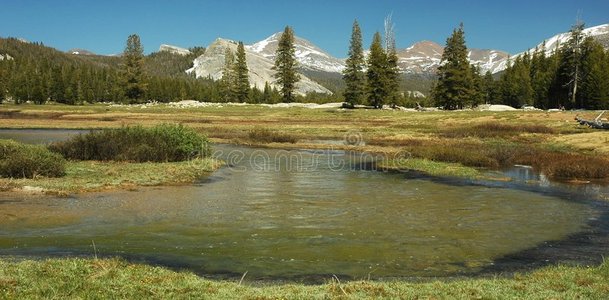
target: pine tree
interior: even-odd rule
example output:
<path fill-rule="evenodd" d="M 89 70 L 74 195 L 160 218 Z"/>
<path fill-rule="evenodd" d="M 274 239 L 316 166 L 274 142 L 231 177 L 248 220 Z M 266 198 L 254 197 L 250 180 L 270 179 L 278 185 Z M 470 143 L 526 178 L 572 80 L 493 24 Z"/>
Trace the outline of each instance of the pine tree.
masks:
<path fill-rule="evenodd" d="M 470 100 L 465 102 L 465 105 L 475 107 L 481 104 L 485 101 L 485 89 L 483 76 L 480 73 L 480 67 L 478 66 L 470 65 L 470 70 L 472 86 L 472 94 Z"/>
<path fill-rule="evenodd" d="M 6 87 L 4 82 L 0 81 L 0 104 L 2 104 L 6 98 Z"/>
<path fill-rule="evenodd" d="M 248 102 L 249 100 L 250 87 L 246 55 L 244 47 L 243 42 L 239 42 L 237 49 L 236 60 L 234 67 L 235 91 L 235 97 L 238 102 Z"/>
<path fill-rule="evenodd" d="M 517 57 L 513 64 L 506 69 L 502 75 L 500 82 L 501 102 L 506 105 L 514 107 L 521 107 L 524 105 L 529 105 L 533 103 L 533 90 L 531 86 L 530 73 L 529 65 L 530 61 L 527 54 Z"/>
<path fill-rule="evenodd" d="M 606 109 L 609 101 L 609 74 L 607 71 L 609 67 L 607 64 L 606 54 L 602 46 L 592 38 L 588 36 L 582 44 L 582 56 L 581 73 L 582 71 L 581 89 L 578 94 L 578 98 L 583 108 L 590 109 Z"/>
<path fill-rule="evenodd" d="M 563 45 L 561 45 L 558 55 L 559 62 L 557 72 L 552 87 L 552 94 L 550 98 L 554 98 L 555 103 L 558 107 L 563 106 L 570 108 L 584 106 L 577 101 L 577 94 L 579 85 L 581 81 L 581 61 L 582 57 L 581 44 L 583 40 L 583 23 L 578 23 L 571 28 L 569 40 Z"/>
<path fill-rule="evenodd" d="M 363 103 L 365 92 L 366 82 L 364 70 L 365 64 L 362 41 L 362 34 L 357 20 L 355 20 L 353 24 L 352 32 L 349 50 L 349 56 L 346 61 L 346 66 L 343 72 L 343 77 L 346 87 L 343 94 L 346 102 L 352 106 Z"/>
<path fill-rule="evenodd" d="M 231 49 L 227 47 L 224 54 L 224 62 L 223 73 L 222 77 L 220 81 L 220 88 L 223 102 L 232 102 L 235 98 L 236 91 L 235 84 L 235 60 L 234 55 Z"/>
<path fill-rule="evenodd" d="M 133 103 L 142 101 L 145 95 L 146 87 L 144 72 L 143 67 L 144 61 L 143 48 L 141 44 L 140 38 L 137 34 L 133 34 L 128 37 L 126 47 L 123 55 L 124 63 L 124 67 L 123 72 L 125 84 L 125 96 Z"/>
<path fill-rule="evenodd" d="M 265 82 L 265 84 L 262 97 L 261 100 L 262 103 L 268 103 L 268 104 L 272 103 L 272 97 L 271 92 L 272 94 L 271 88 L 268 82 Z"/>
<path fill-rule="evenodd" d="M 545 41 L 544 41 L 541 48 L 536 48 L 532 55 L 530 69 L 531 86 L 533 90 L 533 105 L 538 108 L 548 109 L 550 104 L 548 99 L 551 85 L 556 71 L 555 69 L 554 58 L 545 56 L 546 50 Z"/>
<path fill-rule="evenodd" d="M 384 21 L 385 37 L 385 51 L 387 58 L 385 69 L 386 87 L 387 97 L 386 102 L 394 107 L 401 104 L 401 95 L 399 94 L 400 72 L 398 65 L 398 59 L 395 41 L 394 23 L 392 21 L 392 14 L 386 17 Z"/>
<path fill-rule="evenodd" d="M 495 102 L 497 97 L 496 86 L 495 81 L 491 72 L 489 71 L 488 70 L 482 78 L 482 87 L 481 91 L 482 101 L 486 104 L 491 104 Z"/>
<path fill-rule="evenodd" d="M 275 72 L 274 76 L 278 85 L 281 87 L 281 91 L 283 102 L 289 103 L 295 100 L 294 92 L 296 83 L 300 80 L 300 76 L 297 72 L 297 63 L 295 55 L 294 34 L 292 27 L 286 26 L 280 38 L 276 52 L 275 64 L 273 68 L 272 68 Z"/>
<path fill-rule="evenodd" d="M 376 108 L 382 108 L 383 103 L 388 94 L 387 91 L 387 77 L 386 79 L 387 56 L 383 48 L 380 33 L 376 32 L 373 38 L 368 59 L 367 82 L 367 92 L 369 104 Z"/>
<path fill-rule="evenodd" d="M 387 90 L 387 102 L 393 107 L 401 104 L 400 85 L 399 87 L 400 79 L 400 70 L 398 66 L 398 58 L 396 50 L 395 45 L 387 50 L 387 61 L 385 69 L 386 75 L 385 75 L 387 82 L 386 88 Z"/>
<path fill-rule="evenodd" d="M 445 109 L 452 110 L 462 108 L 470 101 L 475 92 L 475 89 L 472 76 L 472 70 L 469 63 L 467 47 L 466 46 L 463 25 L 462 23 L 459 28 L 454 30 L 452 34 L 447 40 L 440 66 L 437 70 L 438 80 L 434 88 L 433 94 L 435 99 L 436 105 L 441 106 Z"/>
<path fill-rule="evenodd" d="M 8 71 L 8 63 L 4 60 L 0 60 L 0 104 L 2 104 L 6 98 L 7 93 Z"/>

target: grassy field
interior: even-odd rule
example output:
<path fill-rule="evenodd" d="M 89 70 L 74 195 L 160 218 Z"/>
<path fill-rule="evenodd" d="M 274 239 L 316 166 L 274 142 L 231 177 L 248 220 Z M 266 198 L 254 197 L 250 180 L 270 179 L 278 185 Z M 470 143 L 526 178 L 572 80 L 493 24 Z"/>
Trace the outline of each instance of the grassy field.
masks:
<path fill-rule="evenodd" d="M 310 148 L 332 148 L 384 153 L 389 158 L 380 166 L 389 169 L 404 169 L 417 170 L 435 176 L 481 177 L 485 169 L 500 169 L 515 163 L 530 165 L 556 179 L 605 180 L 609 179 L 609 139 L 606 133 L 579 126 L 573 119 L 578 114 L 593 119 L 597 112 L 483 112 L 469 111 L 447 112 L 405 112 L 401 111 L 276 108 L 256 106 L 213 107 L 180 109 L 162 105 L 146 108 L 97 105 L 79 106 L 47 105 L 0 105 L 0 128 L 71 128 L 78 129 L 111 128 L 134 124 L 146 126 L 175 122 L 194 128 L 215 142 L 293 149 Z M 329 277 L 325 285 L 249 283 L 246 276 L 244 283 L 207 280 L 187 272 L 176 272 L 162 268 L 128 263 L 117 259 L 89 259 L 72 258 L 35 261 L 0 260 L 0 298 L 109 298 L 318 299 L 404 298 L 521 299 L 604 299 L 609 292 L 609 262 L 593 267 L 556 266 L 507 277 L 480 278 L 449 280 L 432 280 L 419 283 L 405 281 L 375 282 L 364 281 L 342 282 Z M 9 180 L 0 179 L 0 188 L 5 190 L 33 186 L 58 194 L 140 185 L 177 184 L 191 181 L 216 168 L 219 164 L 211 159 L 194 162 L 139 164 L 86 162 L 68 162 L 66 178 L 54 179 L 50 178 Z"/>
<path fill-rule="evenodd" d="M 374 282 L 366 281 L 341 282 L 329 276 L 327 284 L 316 285 L 249 283 L 246 276 L 242 282 L 207 280 L 187 272 L 176 272 L 162 268 L 128 263 L 117 259 L 53 259 L 38 261 L 20 261 L 0 260 L 0 299 L 272 299 L 476 299 L 605 299 L 609 291 L 609 262 L 596 267 L 568 267 L 564 266 L 548 267 L 525 274 L 517 274 L 513 276 L 478 279 L 432 280 L 417 283 L 405 281 Z"/>
<path fill-rule="evenodd" d="M 211 173 L 221 165 L 219 161 L 209 158 L 181 162 L 153 163 L 100 162 L 96 161 L 68 161 L 66 168 L 66 176 L 55 178 L 18 179 L 0 178 L 0 190 L 8 191 L 12 190 L 59 195 L 97 191 L 116 188 L 133 188 L 139 186 L 171 185 L 191 183 L 204 176 Z"/>
<path fill-rule="evenodd" d="M 574 120 L 576 114 L 593 119 L 598 112 L 554 112 L 532 111 L 489 112 L 471 111 L 439 112 L 409 112 L 386 110 L 359 110 L 284 108 L 272 108 L 256 105 L 190 108 L 176 108 L 166 105 L 150 106 L 119 106 L 97 105 L 76 106 L 54 105 L 39 106 L 33 105 L 0 105 L 0 128 L 77 128 L 81 129 L 115 127 L 132 124 L 150 126 L 161 123 L 176 122 L 189 126 L 206 135 L 214 142 L 230 143 L 283 148 L 324 148 L 331 147 L 390 154 L 407 152 L 413 158 L 432 161 L 436 164 L 415 164 L 424 172 L 426 166 L 433 167 L 434 175 L 471 176 L 470 168 L 485 169 L 498 169 L 515 164 L 531 165 L 550 176 L 558 179 L 593 180 L 607 180 L 609 176 L 609 160 L 605 158 L 609 151 L 609 139 L 605 132 L 579 126 Z M 454 164 L 441 168 L 443 163 L 456 164 L 466 167 L 464 175 L 455 171 Z M 338 145 L 337 141 L 349 141 L 348 145 Z M 444 169 L 451 171 L 443 174 Z M 412 162 L 405 165 L 416 165 Z"/>

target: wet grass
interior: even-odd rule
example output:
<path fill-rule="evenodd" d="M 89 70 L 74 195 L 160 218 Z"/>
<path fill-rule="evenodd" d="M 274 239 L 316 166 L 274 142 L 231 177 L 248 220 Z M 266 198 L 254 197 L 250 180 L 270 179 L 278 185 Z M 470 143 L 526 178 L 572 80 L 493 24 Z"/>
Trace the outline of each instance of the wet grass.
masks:
<path fill-rule="evenodd" d="M 511 137 L 523 134 L 555 134 L 557 130 L 544 125 L 532 124 L 505 124 L 498 122 L 485 122 L 480 124 L 476 124 L 472 126 L 461 126 L 453 128 L 449 128 L 441 132 L 439 136 L 449 138 L 464 138 L 468 137 L 483 138 L 504 138 Z"/>
<path fill-rule="evenodd" d="M 0 110 L 8 117 L 0 119 L 0 127 L 15 128 L 115 128 L 130 124 L 148 126 L 168 122 L 178 122 L 207 135 L 215 142 L 280 147 L 308 147 L 307 140 L 342 140 L 349 135 L 360 135 L 365 145 L 355 149 L 361 151 L 393 153 L 407 151 L 414 157 L 431 161 L 460 164 L 465 167 L 495 169 L 504 168 L 516 163 L 531 165 L 555 178 L 587 179 L 608 179 L 609 163 L 603 157 L 609 154 L 609 141 L 599 132 L 580 126 L 573 120 L 576 115 L 594 118 L 598 112 L 557 112 L 553 113 L 532 111 L 496 112 L 461 111 L 453 112 L 408 112 L 377 110 L 317 110 L 301 108 L 284 109 L 253 106 L 208 107 L 180 109 L 162 105 L 143 109 L 139 107 L 117 107 L 101 105 L 70 106 L 58 105 L 39 106 L 31 105 L 1 105 Z"/>
<path fill-rule="evenodd" d="M 40 177 L 33 179 L 18 179 L 0 178 L 0 190 L 17 190 L 49 194 L 63 195 L 119 188 L 133 188 L 140 186 L 170 185 L 191 183 L 209 174 L 216 169 L 221 166 L 221 162 L 210 158 L 205 158 L 182 162 L 154 163 L 101 162 L 97 161 L 69 161 L 66 165 L 66 175 L 61 178 Z"/>
<path fill-rule="evenodd" d="M 578 267 L 558 266 L 548 267 L 528 273 L 505 277 L 446 280 L 431 280 L 423 282 L 393 281 L 382 282 L 368 281 L 341 282 L 328 275 L 327 283 L 319 285 L 288 284 L 252 284 L 245 278 L 244 282 L 207 280 L 188 272 L 176 272 L 162 268 L 128 263 L 118 259 L 89 259 L 74 258 L 34 261 L 28 260 L 22 261 L 0 260 L 0 299 L 91 299 L 286 299 L 490 299 L 605 299 L 609 289 L 609 262 L 595 267 Z"/>
<path fill-rule="evenodd" d="M 609 180 L 609 159 L 597 155 L 574 152 L 566 152 L 549 147 L 531 146 L 499 140 L 483 142 L 467 140 L 428 140 L 417 143 L 412 142 L 402 148 L 404 152 L 408 153 L 414 157 L 439 162 L 455 163 L 465 167 L 492 169 L 499 169 L 509 167 L 516 164 L 525 165 L 530 165 L 547 176 L 554 179 L 568 180 L 572 179 L 579 180 Z"/>
<path fill-rule="evenodd" d="M 482 177 L 482 173 L 478 169 L 467 167 L 457 163 L 453 163 L 439 162 L 426 159 L 408 158 L 404 158 L 400 159 L 396 159 L 386 160 L 377 166 L 382 169 L 393 170 L 415 171 L 424 173 L 433 176 L 444 176 L 466 178 L 473 179 Z"/>
<path fill-rule="evenodd" d="M 299 140 L 296 136 L 288 134 L 278 132 L 263 128 L 256 128 L 248 132 L 248 137 L 251 142 L 256 143 L 295 143 Z"/>

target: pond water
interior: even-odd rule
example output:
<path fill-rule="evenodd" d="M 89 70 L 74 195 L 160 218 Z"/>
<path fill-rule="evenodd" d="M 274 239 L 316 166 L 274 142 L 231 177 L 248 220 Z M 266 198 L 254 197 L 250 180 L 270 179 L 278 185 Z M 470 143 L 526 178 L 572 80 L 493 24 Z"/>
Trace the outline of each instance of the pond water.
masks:
<path fill-rule="evenodd" d="M 357 153 L 338 151 L 291 151 L 215 145 L 215 153 L 230 164 L 200 182 L 186 186 L 139 188 L 134 191 L 121 191 L 76 195 L 64 198 L 7 193 L 0 193 L 0 255 L 41 257 L 86 255 L 119 256 L 132 260 L 183 268 L 210 276 L 237 277 L 247 271 L 249 279 L 276 279 L 313 280 L 334 275 L 352 279 L 372 278 L 468 275 L 492 269 L 506 270 L 549 261 L 585 262 L 598 261 L 607 248 L 607 205 L 594 199 L 606 192 L 606 188 L 568 187 L 545 183 L 531 184 L 529 171 L 507 171 L 515 180 L 511 182 L 473 182 L 453 179 L 427 178 L 410 174 L 375 171 L 372 163 L 376 158 Z M 40 131 L 39 141 L 46 142 L 49 131 Z M 528 177 L 520 180 L 519 172 L 525 172 Z M 13 138 L 19 139 L 18 133 L 10 132 Z"/>

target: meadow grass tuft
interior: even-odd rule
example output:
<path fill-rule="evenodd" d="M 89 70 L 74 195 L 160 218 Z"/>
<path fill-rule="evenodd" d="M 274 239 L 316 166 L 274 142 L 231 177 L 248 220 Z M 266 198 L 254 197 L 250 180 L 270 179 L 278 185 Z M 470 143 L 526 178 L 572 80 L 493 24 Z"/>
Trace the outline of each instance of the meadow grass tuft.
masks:
<path fill-rule="evenodd" d="M 248 132 L 248 137 L 250 141 L 257 143 L 296 143 L 298 140 L 298 138 L 292 135 L 282 133 L 263 128 L 254 128 Z"/>

